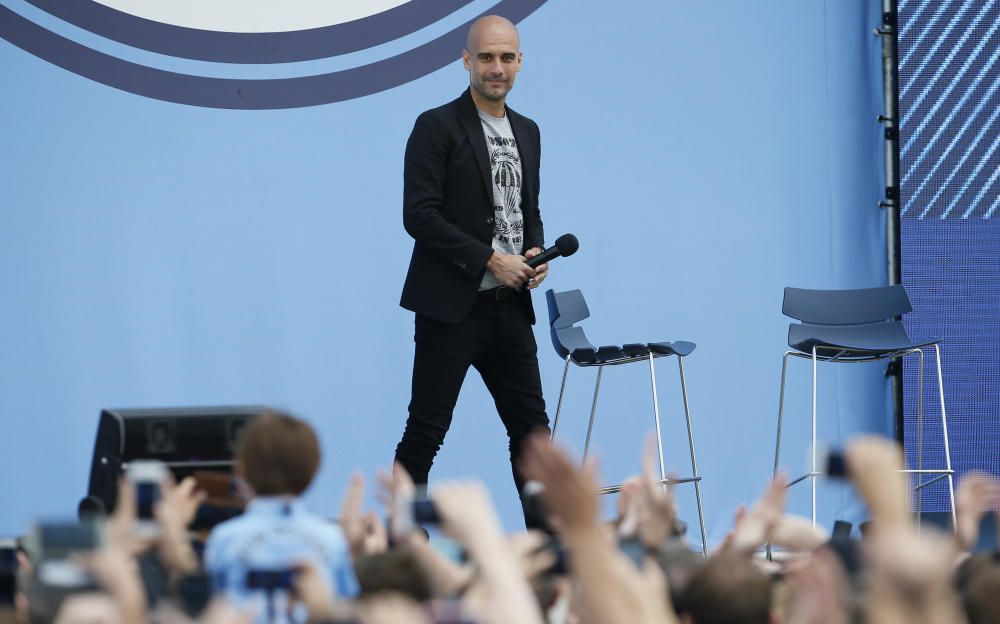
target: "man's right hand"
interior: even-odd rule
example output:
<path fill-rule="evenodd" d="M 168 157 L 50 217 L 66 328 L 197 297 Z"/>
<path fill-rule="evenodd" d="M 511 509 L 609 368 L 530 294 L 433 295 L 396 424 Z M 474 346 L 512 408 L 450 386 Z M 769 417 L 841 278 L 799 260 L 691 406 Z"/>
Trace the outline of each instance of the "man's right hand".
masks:
<path fill-rule="evenodd" d="M 487 262 L 487 269 L 505 286 L 512 288 L 519 288 L 535 275 L 536 271 L 527 265 L 523 256 L 494 252 Z"/>

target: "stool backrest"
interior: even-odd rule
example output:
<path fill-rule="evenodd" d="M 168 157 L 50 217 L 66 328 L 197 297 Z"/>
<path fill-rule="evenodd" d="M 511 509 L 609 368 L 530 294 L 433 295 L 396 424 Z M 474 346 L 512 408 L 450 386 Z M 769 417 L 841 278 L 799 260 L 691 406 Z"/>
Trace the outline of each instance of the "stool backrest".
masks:
<path fill-rule="evenodd" d="M 561 292 L 556 292 L 550 289 L 546 293 L 548 307 L 551 326 L 559 328 L 569 327 L 580 321 L 589 318 L 590 314 L 585 300 L 580 289 Z"/>
<path fill-rule="evenodd" d="M 573 325 L 578 322 L 590 317 L 590 313 L 584 298 L 580 290 L 557 292 L 551 289 L 545 292 L 549 316 L 550 334 L 554 348 L 561 358 L 565 358 L 576 349 L 593 349 L 582 328 Z"/>
<path fill-rule="evenodd" d="M 894 285 L 874 288 L 846 290 L 816 290 L 785 287 L 782 314 L 806 323 L 820 325 L 853 325 L 885 321 L 913 310 L 903 285 Z"/>

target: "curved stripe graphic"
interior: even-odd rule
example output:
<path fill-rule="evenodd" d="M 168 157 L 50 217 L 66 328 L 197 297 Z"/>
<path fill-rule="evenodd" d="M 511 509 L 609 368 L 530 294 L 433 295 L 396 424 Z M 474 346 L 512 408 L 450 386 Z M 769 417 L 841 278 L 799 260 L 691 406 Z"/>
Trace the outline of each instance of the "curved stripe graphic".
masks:
<path fill-rule="evenodd" d="M 164 101 L 212 108 L 255 110 L 294 108 L 327 104 L 356 98 L 393 88 L 421 77 L 445 66 L 458 58 L 463 47 L 467 30 L 476 17 L 437 38 L 402 54 L 351 69 L 310 76 L 275 79 L 231 79 L 188 75 L 149 67 L 121 59 L 87 47 L 44 28 L 0 4 L 0 36 L 16 46 L 57 66 L 100 83 L 131 93 Z M 482 14 L 501 14 L 517 24 L 547 1 L 545 0 L 503 0 Z"/>
<path fill-rule="evenodd" d="M 26 0 L 30 4 L 64 21 L 116 42 L 152 52 L 187 59 L 215 62 L 255 64 L 281 63 L 313 60 L 350 53 L 380 45 L 417 31 L 469 4 L 474 0 L 413 0 L 397 7 L 364 18 L 330 26 L 298 31 L 259 33 L 239 33 L 204 30 L 163 23 L 136 16 L 90 0 Z"/>

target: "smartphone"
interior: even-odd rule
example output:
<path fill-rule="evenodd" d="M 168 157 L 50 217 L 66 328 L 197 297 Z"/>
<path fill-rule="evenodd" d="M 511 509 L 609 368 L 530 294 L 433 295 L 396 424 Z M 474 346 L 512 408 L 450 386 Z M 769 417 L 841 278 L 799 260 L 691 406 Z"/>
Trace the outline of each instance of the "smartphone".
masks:
<path fill-rule="evenodd" d="M 246 585 L 247 589 L 254 590 L 276 591 L 277 590 L 289 590 L 293 587 L 295 575 L 295 569 L 289 569 L 269 570 L 265 569 L 252 569 L 247 571 L 246 578 Z"/>
<path fill-rule="evenodd" d="M 71 522 L 41 522 L 36 525 L 34 531 L 34 539 L 38 554 L 39 561 L 64 559 L 75 553 L 94 551 L 100 546 L 101 533 L 96 523 L 90 522 Z"/>
<path fill-rule="evenodd" d="M 395 520 L 397 524 L 397 529 L 401 534 L 406 535 L 421 528 L 422 525 L 440 525 L 440 516 L 433 502 L 424 492 L 418 491 L 414 497 L 404 496 L 397 496 L 394 503 Z"/>
<path fill-rule="evenodd" d="M 136 526 L 138 534 L 144 537 L 154 537 L 158 535 L 159 529 L 154 516 L 155 506 L 162 497 L 161 486 L 162 481 L 167 475 L 167 468 L 165 464 L 155 460 L 136 460 L 128 463 L 126 474 L 129 481 L 134 489 L 136 505 Z"/>
<path fill-rule="evenodd" d="M 429 498 L 417 498 L 412 501 L 411 509 L 413 521 L 418 524 L 440 525 L 440 516 L 433 501 Z"/>
<path fill-rule="evenodd" d="M 194 618 L 201 614 L 207 606 L 212 596 L 211 576 L 203 573 L 195 573 L 180 577 L 177 586 L 177 594 L 180 599 L 180 603 L 183 610 L 188 616 Z"/>
<path fill-rule="evenodd" d="M 831 534 L 831 538 L 846 539 L 851 539 L 851 533 L 853 529 L 852 523 L 840 520 L 836 520 L 834 523 Z"/>
<path fill-rule="evenodd" d="M 0 605 L 9 607 L 14 605 L 14 601 L 16 586 L 17 564 L 17 546 L 15 540 L 11 539 L 0 540 Z"/>
<path fill-rule="evenodd" d="M 816 460 L 816 468 L 819 473 L 829 478 L 844 479 L 848 478 L 847 469 L 847 462 L 843 452 L 839 449 L 821 447 L 817 449 Z"/>

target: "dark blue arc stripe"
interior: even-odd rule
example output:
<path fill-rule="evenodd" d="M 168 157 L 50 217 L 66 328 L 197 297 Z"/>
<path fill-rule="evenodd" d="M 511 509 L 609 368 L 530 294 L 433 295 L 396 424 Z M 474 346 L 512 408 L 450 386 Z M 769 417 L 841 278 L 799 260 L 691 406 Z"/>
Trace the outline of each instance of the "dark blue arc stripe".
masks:
<path fill-rule="evenodd" d="M 474 0 L 414 0 L 377 14 L 336 25 L 297 31 L 258 33 L 221 32 L 166 24 L 129 14 L 91 0 L 26 0 L 31 4 L 62 20 L 98 35 L 126 45 L 153 52 L 188 59 L 226 63 L 265 64 L 315 60 L 354 52 L 376 46 L 415 32 L 469 4 Z"/>
<path fill-rule="evenodd" d="M 16 46 L 64 69 L 112 87 L 135 94 L 170 102 L 215 108 L 254 110 L 293 108 L 318 105 L 353 99 L 386 90 L 414 80 L 443 67 L 457 59 L 464 44 L 467 29 L 474 19 L 431 41 L 403 54 L 351 69 L 311 76 L 276 79 L 234 79 L 194 76 L 152 68 L 114 57 L 79 44 L 44 28 L 0 4 L 0 36 Z M 487 12 L 502 15 L 517 23 L 539 8 L 547 0 L 503 0 Z"/>

